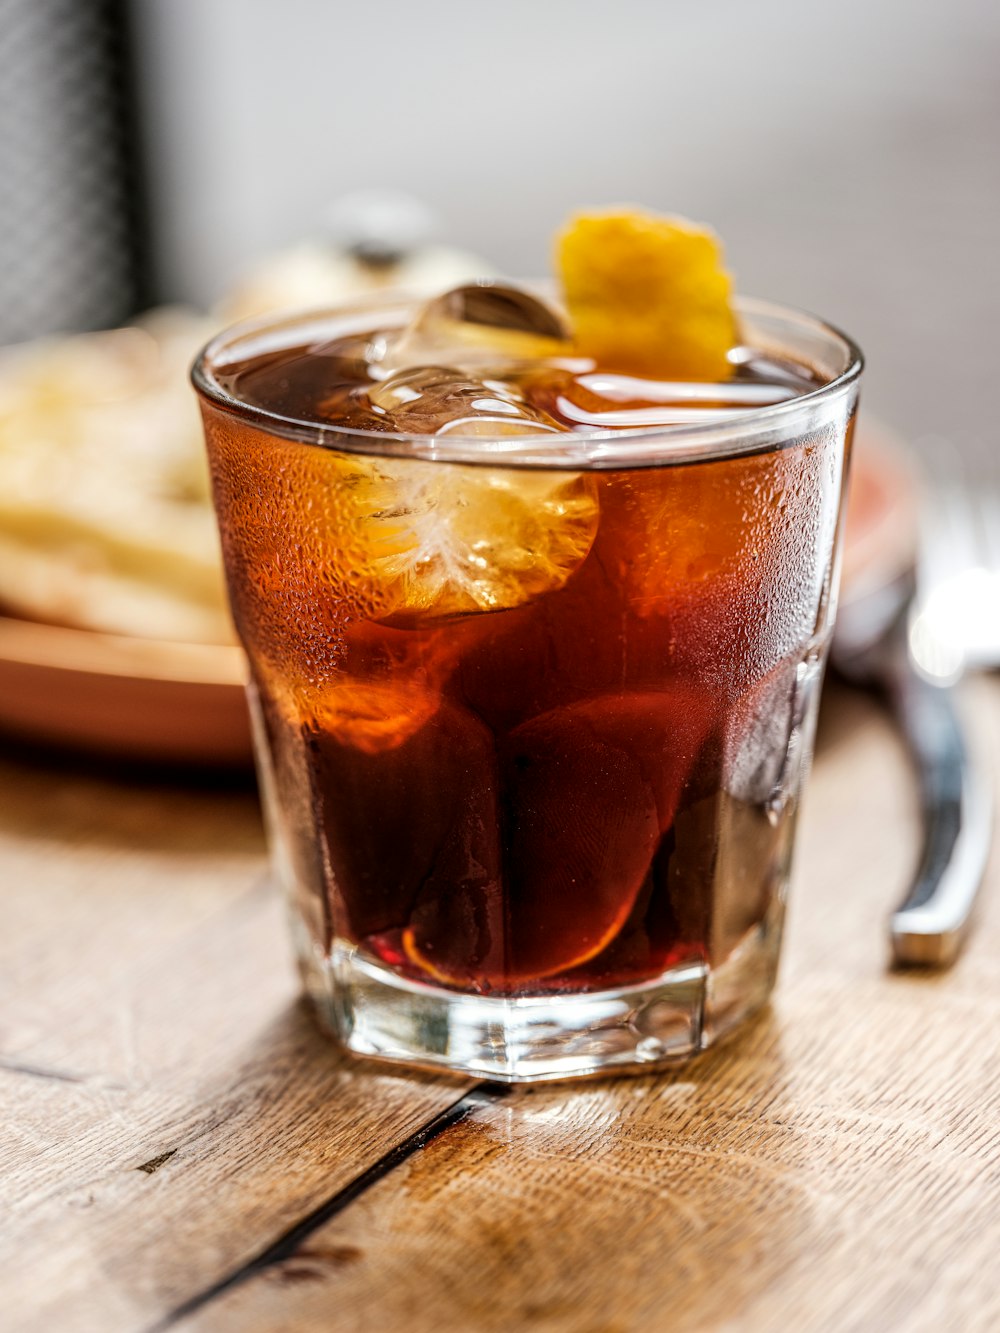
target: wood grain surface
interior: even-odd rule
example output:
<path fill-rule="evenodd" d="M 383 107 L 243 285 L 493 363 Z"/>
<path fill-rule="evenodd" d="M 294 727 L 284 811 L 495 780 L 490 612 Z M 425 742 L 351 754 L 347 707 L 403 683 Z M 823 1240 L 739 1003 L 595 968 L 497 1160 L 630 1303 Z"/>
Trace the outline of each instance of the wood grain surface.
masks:
<path fill-rule="evenodd" d="M 673 1072 L 517 1091 L 382 1069 L 338 1055 L 297 1001 L 281 909 L 268 884 L 255 800 L 251 791 L 185 790 L 12 758 L 0 760 L 0 862 L 5 928 L 0 934 L 0 1286 L 5 1330 L 208 1330 L 536 1330 L 629 1333 L 633 1330 L 988 1330 L 1000 1326 L 995 1256 L 1000 1237 L 1000 869 L 994 855 L 978 926 L 957 968 L 939 977 L 889 972 L 884 921 L 915 862 L 918 836 L 912 785 L 896 740 L 870 699 L 838 689 L 826 701 L 817 762 L 805 809 L 782 977 L 772 1008 L 726 1045 Z M 985 748 L 1000 735 L 1000 682 L 979 683 L 969 701 Z"/>

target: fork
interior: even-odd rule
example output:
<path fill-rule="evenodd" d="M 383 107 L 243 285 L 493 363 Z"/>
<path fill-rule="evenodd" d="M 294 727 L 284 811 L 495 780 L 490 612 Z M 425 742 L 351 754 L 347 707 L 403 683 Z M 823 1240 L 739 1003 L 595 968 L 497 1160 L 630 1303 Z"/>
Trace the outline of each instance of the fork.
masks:
<path fill-rule="evenodd" d="M 992 828 L 992 793 L 981 755 L 968 743 L 953 702 L 952 688 L 967 670 L 1000 666 L 1000 457 L 983 449 L 959 451 L 952 443 L 937 440 L 930 455 L 915 591 L 904 622 L 906 633 L 890 675 L 890 690 L 907 732 L 920 775 L 926 837 L 919 870 L 905 903 L 892 915 L 890 930 L 895 960 L 901 964 L 948 965 L 954 960 L 966 933 L 987 860 Z"/>
<path fill-rule="evenodd" d="M 955 682 L 966 669 L 1000 667 L 1000 452 L 971 447 L 961 451 L 952 443 L 935 440 L 926 471 L 933 487 L 925 502 L 918 572 L 919 599 L 910 626 L 910 646 L 917 666 L 932 682 Z"/>

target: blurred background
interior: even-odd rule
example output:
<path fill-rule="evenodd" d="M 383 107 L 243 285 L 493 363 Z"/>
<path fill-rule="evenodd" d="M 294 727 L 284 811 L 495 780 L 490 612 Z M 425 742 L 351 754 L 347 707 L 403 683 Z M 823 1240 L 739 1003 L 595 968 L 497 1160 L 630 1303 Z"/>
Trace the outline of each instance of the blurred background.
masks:
<path fill-rule="evenodd" d="M 509 0 L 497 7 L 456 0 L 384 0 L 377 6 L 309 0 L 0 0 L 0 346 L 0 526 L 0 666 L 11 661 L 12 614 L 27 621 L 178 641 L 226 643 L 230 638 L 198 423 L 185 373 L 196 348 L 220 324 L 268 304 L 323 303 L 358 276 L 338 251 L 357 225 L 337 203 L 360 191 L 399 191 L 417 201 L 394 225 L 434 261 L 421 276 L 445 284 L 486 268 L 517 277 L 548 272 L 552 232 L 574 208 L 629 202 L 711 223 L 722 237 L 739 290 L 813 310 L 850 332 L 866 351 L 865 413 L 890 425 L 926 460 L 940 454 L 943 441 L 973 455 L 992 445 L 994 325 L 1000 294 L 996 241 L 1000 196 L 1000 8 L 989 0 L 842 0 L 836 7 L 722 0 L 701 7 L 669 0 Z M 164 304 L 189 310 L 143 319 L 142 333 L 54 342 L 59 333 L 112 328 Z M 39 687 L 33 723 L 48 724 L 53 694 Z M 234 717 L 245 749 L 242 700 Z M 53 661 L 72 651 L 52 640 Z"/>
<path fill-rule="evenodd" d="M 322 233 L 329 204 L 346 191 L 393 186 L 429 204 L 443 240 L 479 254 L 512 275 L 546 271 L 550 234 L 567 212 L 580 205 L 630 201 L 712 222 L 723 238 L 741 289 L 814 309 L 853 332 L 869 355 L 866 402 L 912 437 L 980 430 L 985 416 L 992 319 L 1000 289 L 995 237 L 1000 199 L 1000 8 L 986 0 L 844 0 L 836 6 L 789 6 L 774 0 L 694 6 L 663 0 L 510 0 L 498 9 L 457 0 L 385 1 L 376 7 L 308 0 L 0 0 L 0 333 L 5 342 L 52 330 L 112 323 L 153 300 L 210 304 L 266 254 Z"/>

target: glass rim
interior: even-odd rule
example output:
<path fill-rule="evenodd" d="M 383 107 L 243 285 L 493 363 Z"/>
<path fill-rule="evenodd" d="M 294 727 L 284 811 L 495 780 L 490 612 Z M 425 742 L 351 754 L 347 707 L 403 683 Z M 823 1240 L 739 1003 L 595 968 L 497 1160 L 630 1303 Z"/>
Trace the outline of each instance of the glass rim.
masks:
<path fill-rule="evenodd" d="M 405 310 L 417 300 L 413 295 L 398 290 L 327 306 L 284 311 L 236 323 L 217 333 L 200 351 L 191 368 L 191 381 L 201 397 L 216 407 L 274 435 L 311 446 L 371 456 L 413 457 L 431 461 L 534 468 L 610 468 L 701 461 L 767 451 L 792 441 L 798 424 L 854 393 L 864 365 L 864 356 L 854 340 L 835 326 L 801 309 L 751 297 L 736 297 L 737 315 L 782 321 L 843 351 L 846 368 L 833 378 L 796 397 L 731 413 L 722 419 L 707 412 L 705 422 L 689 422 L 618 429 L 609 428 L 559 433 L 543 432 L 498 438 L 452 434 L 439 436 L 370 431 L 313 421 L 254 405 L 225 389 L 215 376 L 222 354 L 242 340 L 338 322 L 373 311 Z"/>

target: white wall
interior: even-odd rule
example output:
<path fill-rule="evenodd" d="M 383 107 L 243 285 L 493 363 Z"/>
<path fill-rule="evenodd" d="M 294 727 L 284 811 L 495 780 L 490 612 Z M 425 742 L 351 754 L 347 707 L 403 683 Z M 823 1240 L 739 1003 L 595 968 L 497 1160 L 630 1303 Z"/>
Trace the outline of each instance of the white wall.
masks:
<path fill-rule="evenodd" d="M 913 384 L 912 366 L 938 359 L 996 301 L 1000 7 L 987 0 L 843 0 L 834 5 L 755 0 L 508 0 L 492 6 L 468 0 L 383 0 L 376 4 L 280 0 L 134 0 L 144 35 L 146 97 L 152 142 L 160 261 L 166 295 L 209 300 L 258 255 L 316 230 L 326 202 L 347 189 L 393 185 L 421 194 L 445 220 L 447 238 L 487 255 L 511 274 L 543 271 L 552 228 L 574 206 L 631 199 L 711 221 L 722 234 L 742 289 L 809 306 L 846 326 L 866 344 L 873 367 L 869 392 L 911 431 L 940 429 L 941 394 L 932 395 L 928 376 Z M 955 373 L 971 382 L 986 370 L 973 350 Z"/>

